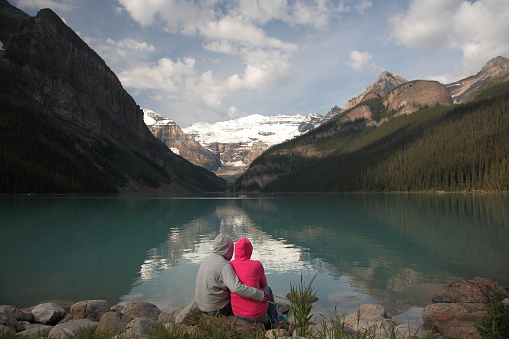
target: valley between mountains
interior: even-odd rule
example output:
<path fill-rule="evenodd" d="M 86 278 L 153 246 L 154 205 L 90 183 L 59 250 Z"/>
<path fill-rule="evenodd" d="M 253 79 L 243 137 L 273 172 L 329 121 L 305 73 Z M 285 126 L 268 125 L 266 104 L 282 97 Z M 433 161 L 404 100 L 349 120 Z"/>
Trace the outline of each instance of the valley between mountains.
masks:
<path fill-rule="evenodd" d="M 335 120 L 340 121 L 342 125 L 353 124 L 360 128 L 369 127 L 379 127 L 391 120 L 404 115 L 408 115 L 428 107 L 446 107 L 474 101 L 480 90 L 492 82 L 506 82 L 509 75 L 509 59 L 499 56 L 491 60 L 476 74 L 446 85 L 433 81 L 418 80 L 410 81 L 396 74 L 384 70 L 373 84 L 369 85 L 363 93 L 347 102 L 344 107 L 334 106 L 324 114 L 311 113 L 307 116 L 299 115 L 290 116 L 286 115 L 270 116 L 253 115 L 212 124 L 206 123 L 196 123 L 182 129 L 170 119 L 148 109 L 144 109 L 144 121 L 154 135 L 160 139 L 173 151 L 195 164 L 206 168 L 231 181 L 242 175 L 256 159 L 271 147 L 307 134 L 319 127 Z M 305 148 L 312 153 L 311 146 L 311 141 Z M 261 189 L 263 185 L 255 185 L 257 189 Z"/>
<path fill-rule="evenodd" d="M 237 191 L 288 192 L 450 191 L 509 190 L 509 59 L 499 56 L 489 60 L 477 74 L 445 85 L 435 81 L 409 80 L 390 72 L 384 72 L 362 93 L 343 105 L 331 104 L 332 108 L 327 112 L 288 116 L 269 116 L 253 115 L 213 124 L 197 123 L 182 129 L 171 120 L 171 106 L 166 113 L 140 108 L 102 58 L 51 9 L 42 9 L 33 17 L 4 0 L 0 0 L 0 148 L 0 194 L 146 193 L 163 194 Z"/>

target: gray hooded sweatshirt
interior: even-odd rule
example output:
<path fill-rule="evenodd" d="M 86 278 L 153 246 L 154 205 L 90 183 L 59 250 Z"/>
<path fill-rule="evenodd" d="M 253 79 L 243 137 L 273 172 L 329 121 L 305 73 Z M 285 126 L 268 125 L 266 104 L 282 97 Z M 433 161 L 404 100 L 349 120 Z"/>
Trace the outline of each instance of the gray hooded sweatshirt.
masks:
<path fill-rule="evenodd" d="M 229 261 L 232 257 L 233 253 L 233 241 L 227 235 L 219 234 L 215 239 L 213 245 L 213 253 L 206 257 L 201 264 L 196 279 L 195 299 L 200 310 L 204 312 L 211 312 L 220 310 L 230 302 L 230 291 L 241 296 L 261 301 L 264 299 L 264 294 L 261 290 L 251 287 L 245 285 L 240 282 Z"/>

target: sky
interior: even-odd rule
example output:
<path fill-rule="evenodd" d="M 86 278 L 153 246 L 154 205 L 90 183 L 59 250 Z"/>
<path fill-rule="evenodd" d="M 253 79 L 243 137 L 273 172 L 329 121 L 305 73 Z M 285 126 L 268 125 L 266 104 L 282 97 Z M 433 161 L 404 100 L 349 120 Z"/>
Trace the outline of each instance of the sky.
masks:
<path fill-rule="evenodd" d="M 476 74 L 486 62 L 499 55 L 509 57 L 509 0 L 249 0 L 8 0 L 12 4 L 33 16 L 42 8 L 50 8 L 106 61 L 128 92 L 142 108 L 150 109 L 173 120 L 183 129 L 196 122 L 218 122 L 255 114 L 267 115 L 324 114 L 335 105 L 342 107 L 351 99 L 362 93 L 384 71 L 393 72 L 409 80 L 423 79 L 437 80 L 445 84 Z"/>

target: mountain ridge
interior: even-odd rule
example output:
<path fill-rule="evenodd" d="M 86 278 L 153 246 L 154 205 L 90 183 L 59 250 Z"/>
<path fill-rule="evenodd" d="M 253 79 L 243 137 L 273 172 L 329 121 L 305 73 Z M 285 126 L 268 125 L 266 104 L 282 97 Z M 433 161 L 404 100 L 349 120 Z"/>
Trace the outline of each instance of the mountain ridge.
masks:
<path fill-rule="evenodd" d="M 479 189 L 506 189 L 509 184 L 507 153 L 500 148 L 507 144 L 502 131 L 507 123 L 507 98 L 509 90 L 509 73 L 498 72 L 498 76 L 485 80 L 483 86 L 477 85 L 470 88 L 471 94 L 475 88 L 484 89 L 477 93 L 479 99 L 472 98 L 473 105 L 453 105 L 452 97 L 445 86 L 435 81 L 416 80 L 399 85 L 384 98 L 376 97 L 362 101 L 348 110 L 342 110 L 332 118 L 308 134 L 276 146 L 262 154 L 235 183 L 237 190 L 298 191 L 388 190 L 390 186 L 395 190 L 407 190 L 411 187 L 422 189 L 466 189 L 471 185 Z M 392 169 L 389 173 L 378 173 L 377 169 L 396 155 L 405 153 L 405 143 L 420 141 L 419 136 L 428 129 L 436 148 L 448 143 L 442 139 L 452 135 L 456 137 L 454 141 L 455 153 L 448 154 L 448 159 L 441 159 L 439 149 L 427 155 L 433 164 L 432 157 L 440 157 L 441 166 L 447 165 L 447 169 L 439 168 L 437 172 L 451 177 L 437 179 L 438 173 L 426 172 L 426 180 L 445 181 L 442 185 L 430 183 L 412 183 L 413 186 L 401 186 L 399 178 L 390 177 L 391 186 L 373 180 L 395 173 L 403 178 L 414 178 L 399 170 Z M 439 128 L 453 124 L 448 116 L 461 117 L 460 121 L 471 121 L 477 119 L 486 119 L 485 123 L 475 122 L 475 128 L 462 125 L 460 130 L 449 131 L 443 135 L 432 134 Z M 477 128 L 477 124 L 488 124 L 493 132 L 483 131 L 464 140 L 457 137 Z M 403 162 L 398 168 L 410 167 L 415 172 L 425 172 L 429 163 L 423 164 L 424 168 L 415 169 L 402 158 L 397 158 Z M 472 150 L 465 147 L 486 147 L 485 151 L 475 155 L 477 159 L 472 159 Z M 494 173 L 498 170 L 507 175 L 491 181 L 486 172 Z M 467 179 L 463 173 L 449 173 L 451 166 L 470 173 Z M 470 111 L 482 111 L 484 116 L 477 114 L 472 117 Z M 498 136 L 498 143 L 491 145 L 494 141 L 490 133 Z M 481 166 L 477 163 L 488 157 L 487 164 Z M 463 162 L 468 158 L 476 165 Z M 478 144 L 470 142 L 483 137 Z M 453 159 L 459 164 L 447 164 Z M 423 157 L 415 160 L 414 164 L 422 161 Z M 494 109 L 493 116 L 488 113 L 490 109 Z M 415 154 L 421 151 L 410 148 Z M 495 123 L 499 119 L 503 125 Z M 495 154 L 493 149 L 500 149 Z M 408 123 L 411 128 L 404 127 Z"/>
<path fill-rule="evenodd" d="M 257 156 L 270 147 L 299 136 L 334 118 L 340 119 L 342 125 L 362 119 L 370 126 L 378 126 L 399 115 L 410 114 L 424 107 L 440 105 L 448 106 L 456 101 L 451 97 L 460 89 L 465 95 L 469 95 L 485 81 L 494 77 L 504 71 L 509 65 L 506 58 L 498 57 L 487 62 L 477 75 L 455 82 L 456 85 L 444 85 L 436 81 L 424 80 L 414 80 L 410 81 L 394 73 L 386 71 L 380 73 L 376 81 L 367 87 L 363 93 L 348 101 L 344 108 L 335 105 L 324 116 L 312 113 L 306 117 L 301 115 L 289 116 L 279 116 L 285 120 L 302 120 L 296 130 L 264 132 L 262 124 L 270 124 L 269 119 L 277 120 L 277 116 L 265 118 L 259 115 L 255 115 L 211 124 L 207 123 L 195 123 L 181 131 L 195 136 L 196 140 L 206 149 L 215 154 L 219 154 L 221 161 L 220 166 L 224 167 L 236 168 L 235 172 L 240 172 L 246 169 Z M 253 134 L 244 131 L 256 119 L 261 120 L 259 130 Z M 192 152 L 188 152 L 184 156 L 193 163 L 202 165 Z M 302 147 L 301 152 L 314 153 L 307 147 Z M 264 133 L 268 133 L 273 140 L 259 136 Z M 175 147 L 170 140 L 167 147 Z M 235 129 L 240 132 L 236 135 L 231 132 Z M 209 165 L 208 169 L 218 170 Z M 467 81 L 474 77 L 475 81 Z M 179 148 L 186 149 L 185 145 Z M 176 135 L 176 139 L 182 138 Z M 263 123 L 262 119 L 268 120 Z"/>
<path fill-rule="evenodd" d="M 0 38 L 3 48 L 0 54 L 0 72 L 2 79 L 0 101 L 2 120 L 7 122 L 2 125 L 2 146 L 0 150 L 2 182 L 0 189 L 2 193 L 127 192 L 161 191 L 182 192 L 197 190 L 220 189 L 222 181 L 211 173 L 170 152 L 160 141 L 151 134 L 143 120 L 143 113 L 132 97 L 127 93 L 116 76 L 102 59 L 70 28 L 50 9 L 40 10 L 36 16 L 32 17 L 10 5 L 6 0 L 0 0 Z M 27 138 L 41 138 L 32 148 L 17 140 Z M 28 117 L 39 124 L 25 123 Z M 51 162 L 50 158 L 59 158 L 58 163 Z M 90 177 L 97 179 L 97 186 Z M 12 126 L 24 126 L 21 130 Z"/>

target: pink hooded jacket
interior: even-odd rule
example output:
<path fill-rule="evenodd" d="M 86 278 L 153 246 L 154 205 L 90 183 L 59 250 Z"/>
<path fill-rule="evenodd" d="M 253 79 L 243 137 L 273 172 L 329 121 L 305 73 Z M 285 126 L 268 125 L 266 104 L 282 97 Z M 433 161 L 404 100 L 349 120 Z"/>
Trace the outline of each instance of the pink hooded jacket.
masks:
<path fill-rule="evenodd" d="M 267 282 L 264 271 L 264 267 L 260 261 L 250 260 L 253 249 L 251 242 L 245 238 L 240 238 L 235 245 L 235 260 L 230 262 L 240 281 L 247 286 L 254 287 L 261 290 L 261 287 L 266 286 Z M 267 302 L 242 297 L 231 292 L 231 304 L 233 313 L 238 316 L 245 318 L 256 318 L 260 317 L 267 312 L 268 304 Z"/>

